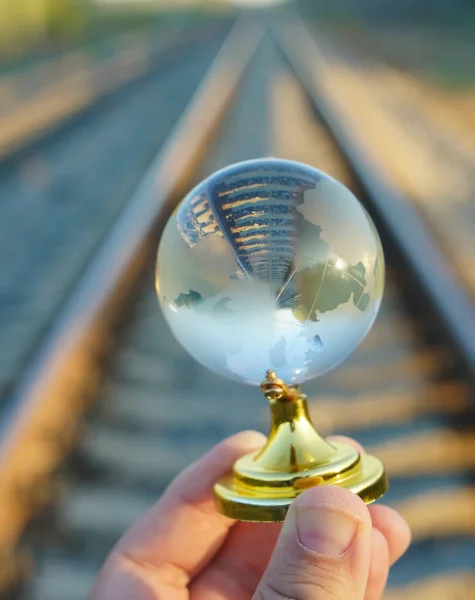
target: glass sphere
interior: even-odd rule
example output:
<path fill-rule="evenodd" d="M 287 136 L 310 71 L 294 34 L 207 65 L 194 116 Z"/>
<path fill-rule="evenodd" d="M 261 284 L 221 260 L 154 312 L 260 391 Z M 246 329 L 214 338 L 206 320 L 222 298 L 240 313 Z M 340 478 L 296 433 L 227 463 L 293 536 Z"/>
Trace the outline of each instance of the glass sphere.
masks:
<path fill-rule="evenodd" d="M 212 371 L 238 381 L 259 385 L 269 368 L 288 383 L 299 383 L 319 375 L 341 363 L 355 350 L 370 328 L 378 312 L 384 288 L 384 258 L 378 234 L 368 214 L 352 193 L 342 184 L 315 168 L 296 162 L 271 158 L 241 162 L 216 172 L 193 189 L 178 206 L 165 227 L 158 250 L 156 278 L 158 296 L 164 315 L 177 339 L 194 358 Z"/>

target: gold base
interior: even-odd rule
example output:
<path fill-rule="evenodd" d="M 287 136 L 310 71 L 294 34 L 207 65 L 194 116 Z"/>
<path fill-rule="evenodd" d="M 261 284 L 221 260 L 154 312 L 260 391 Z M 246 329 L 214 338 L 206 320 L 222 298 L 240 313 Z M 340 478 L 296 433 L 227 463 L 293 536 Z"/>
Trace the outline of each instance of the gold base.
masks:
<path fill-rule="evenodd" d="M 241 486 L 235 475 L 231 474 L 223 478 L 215 484 L 215 495 L 219 511 L 232 518 L 243 521 L 264 522 L 279 522 L 284 520 L 287 511 L 294 498 L 305 489 L 319 485 L 335 485 L 343 487 L 357 494 L 368 504 L 373 502 L 383 495 L 387 489 L 387 481 L 382 463 L 375 457 L 368 455 L 358 455 L 358 459 L 353 467 L 338 474 L 334 474 L 334 463 L 330 462 L 315 469 L 300 471 L 292 481 L 293 487 L 285 486 L 279 494 L 280 489 L 260 487 Z M 340 444 L 334 444 L 337 454 L 355 450 L 352 446 Z M 257 453 L 244 457 L 250 462 L 255 460 Z"/>
<path fill-rule="evenodd" d="M 233 472 L 216 483 L 214 490 L 218 508 L 224 515 L 243 521 L 266 522 L 282 522 L 290 505 L 297 495 L 309 488 L 322 485 L 335 485 L 343 487 L 357 494 L 368 504 L 383 496 L 388 486 L 383 465 L 376 457 L 360 453 L 351 445 L 340 443 L 330 443 L 319 436 L 311 422 L 307 407 L 306 398 L 297 387 L 288 387 L 270 371 L 262 387 L 271 404 L 272 423 L 267 445 L 260 451 L 244 456 L 235 463 Z"/>

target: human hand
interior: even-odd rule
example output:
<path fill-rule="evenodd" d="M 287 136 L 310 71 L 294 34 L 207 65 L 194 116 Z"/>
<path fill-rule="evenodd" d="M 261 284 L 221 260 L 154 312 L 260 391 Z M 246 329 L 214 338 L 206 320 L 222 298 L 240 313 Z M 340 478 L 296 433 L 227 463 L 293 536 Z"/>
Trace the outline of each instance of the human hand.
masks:
<path fill-rule="evenodd" d="M 407 549 L 410 539 L 410 531 L 404 520 L 393 510 L 380 504 L 367 507 L 359 497 L 344 489 L 331 486 L 322 486 L 305 491 L 293 503 L 283 524 L 236 522 L 218 513 L 214 507 L 213 486 L 215 480 L 229 471 L 237 458 L 263 446 L 265 437 L 255 432 L 243 432 L 221 443 L 179 475 L 152 509 L 122 537 L 110 555 L 97 581 L 89 600 L 380 600 L 385 586 L 389 568 Z"/>

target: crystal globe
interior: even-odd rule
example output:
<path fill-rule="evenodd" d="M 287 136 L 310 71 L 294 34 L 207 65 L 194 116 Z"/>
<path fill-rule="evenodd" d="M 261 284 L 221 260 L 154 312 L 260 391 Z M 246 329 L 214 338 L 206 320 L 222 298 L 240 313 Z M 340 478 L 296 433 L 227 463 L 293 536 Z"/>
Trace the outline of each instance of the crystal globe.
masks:
<path fill-rule="evenodd" d="M 378 234 L 368 214 L 352 193 L 342 184 L 319 170 L 297 162 L 272 158 L 241 162 L 216 172 L 193 189 L 178 206 L 165 227 L 158 249 L 156 276 L 157 292 L 164 315 L 176 338 L 195 359 L 215 373 L 243 382 L 259 385 L 270 368 L 285 382 L 296 384 L 320 375 L 342 362 L 355 350 L 370 328 L 378 312 L 384 288 L 384 258 Z"/>

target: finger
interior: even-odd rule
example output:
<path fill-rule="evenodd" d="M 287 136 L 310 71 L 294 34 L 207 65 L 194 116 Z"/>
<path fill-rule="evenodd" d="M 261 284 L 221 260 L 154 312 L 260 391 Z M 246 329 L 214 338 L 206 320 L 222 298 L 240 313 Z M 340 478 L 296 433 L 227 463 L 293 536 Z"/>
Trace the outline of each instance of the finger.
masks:
<path fill-rule="evenodd" d="M 257 586 L 267 566 L 276 542 L 282 528 L 282 523 L 237 523 L 232 529 L 223 546 L 213 560 L 206 568 L 192 583 L 190 587 L 191 600 L 249 600 Z"/>
<path fill-rule="evenodd" d="M 369 509 L 372 519 L 373 527 L 379 529 L 386 539 L 388 545 L 390 565 L 394 564 L 404 553 L 407 549 L 411 540 L 411 532 L 409 526 L 400 514 L 392 508 L 380 504 L 370 506 Z M 351 438 L 343 436 L 332 436 L 327 439 L 331 442 L 337 442 L 349 444 L 353 446 L 361 453 L 365 453 L 363 446 Z"/>
<path fill-rule="evenodd" d="M 118 543 L 99 578 L 94 598 L 118 600 L 133 597 L 141 600 L 142 596 L 136 592 L 137 586 L 143 584 L 144 588 L 158 590 L 184 587 L 197 571 L 209 562 L 223 542 L 234 521 L 218 513 L 215 508 L 213 493 L 213 485 L 218 478 L 231 470 L 235 460 L 244 454 L 260 447 L 265 443 L 265 436 L 256 432 L 244 432 L 224 441 L 184 471 L 173 481 L 160 500 L 145 516 L 128 531 Z M 133 588 L 135 595 L 124 595 L 125 582 L 134 579 Z M 142 598 L 151 598 L 150 593 Z"/>
<path fill-rule="evenodd" d="M 289 510 L 270 562 L 253 598 L 257 600 L 281 600 L 287 598 L 302 600 L 363 600 L 368 579 L 372 537 L 372 527 L 368 509 L 360 498 L 347 490 L 331 486 L 323 486 L 304 491 L 293 503 Z"/>
<path fill-rule="evenodd" d="M 395 563 L 404 553 L 407 549 L 411 540 L 411 532 L 407 523 L 397 511 L 385 505 L 372 505 L 369 509 L 373 525 L 376 528 L 383 534 L 387 541 L 388 545 L 390 566 Z"/>
<path fill-rule="evenodd" d="M 389 570 L 389 554 L 388 545 L 386 539 L 378 529 L 373 529 L 372 534 L 372 543 L 370 567 L 368 581 L 364 600 L 381 600 L 387 581 Z"/>

